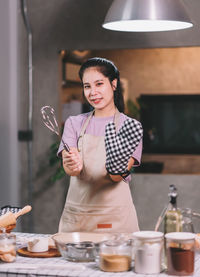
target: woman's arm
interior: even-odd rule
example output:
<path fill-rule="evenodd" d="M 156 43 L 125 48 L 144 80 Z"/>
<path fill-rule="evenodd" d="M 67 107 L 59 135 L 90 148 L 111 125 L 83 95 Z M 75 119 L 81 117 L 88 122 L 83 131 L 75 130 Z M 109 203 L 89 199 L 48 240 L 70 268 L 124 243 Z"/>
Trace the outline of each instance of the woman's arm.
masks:
<path fill-rule="evenodd" d="M 115 182 L 119 182 L 123 179 L 121 175 L 113 175 L 109 174 L 110 178 Z M 132 156 L 129 160 L 127 169 L 130 170 L 134 164 L 135 160 Z"/>
<path fill-rule="evenodd" d="M 70 152 L 68 152 L 65 150 L 62 151 L 62 155 L 63 167 L 66 173 L 71 176 L 75 176 L 79 175 L 83 167 L 83 162 L 81 157 L 77 149 L 78 148 L 70 148 Z"/>
<path fill-rule="evenodd" d="M 110 122 L 106 125 L 105 130 L 105 138 L 106 160 L 106 168 L 111 177 L 111 179 L 117 181 L 123 179 L 123 173 L 125 179 L 127 175 L 127 169 L 132 167 L 132 165 L 134 162 L 135 158 L 132 154 L 138 146 L 141 140 L 143 135 L 143 131 L 141 123 L 133 119 L 129 118 L 124 121 L 123 125 L 116 134 L 115 122 Z M 122 175 L 122 178 L 119 177 L 118 175 Z M 133 162 L 132 160 L 132 156 L 134 157 Z M 119 174 L 116 176 L 118 177 L 112 175 Z"/>

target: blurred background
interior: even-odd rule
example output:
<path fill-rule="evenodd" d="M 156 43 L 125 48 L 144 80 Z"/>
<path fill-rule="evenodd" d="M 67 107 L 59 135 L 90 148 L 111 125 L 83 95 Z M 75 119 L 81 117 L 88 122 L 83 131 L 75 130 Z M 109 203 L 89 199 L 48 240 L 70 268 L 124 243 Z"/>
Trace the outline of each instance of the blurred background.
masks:
<path fill-rule="evenodd" d="M 19 220 L 17 229 L 25 232 L 50 233 L 57 232 L 58 224 L 64 204 L 68 187 L 69 179 L 63 172 L 60 161 L 56 156 L 59 139 L 44 126 L 40 112 L 41 106 L 50 105 L 54 108 L 61 129 L 66 118 L 70 115 L 86 111 L 88 107 L 82 98 L 82 89 L 77 75 L 80 64 L 89 57 L 98 56 L 113 60 L 120 71 L 126 106 L 126 113 L 142 122 L 145 131 L 143 155 L 141 167 L 135 170 L 132 175 L 131 189 L 138 216 L 141 229 L 153 229 L 160 213 L 168 201 L 168 186 L 175 183 L 179 192 L 178 205 L 200 212 L 199 192 L 200 188 L 200 132 L 199 127 L 200 109 L 200 4 L 199 0 L 183 1 L 194 24 L 192 28 L 176 31 L 138 33 L 109 31 L 101 27 L 112 0 L 41 0 L 0 0 L 0 91 L 0 151 L 1 155 L 0 166 L 0 206 L 8 205 L 17 206 L 32 205 L 33 211 Z M 200 230 L 198 223 L 196 232 Z"/>

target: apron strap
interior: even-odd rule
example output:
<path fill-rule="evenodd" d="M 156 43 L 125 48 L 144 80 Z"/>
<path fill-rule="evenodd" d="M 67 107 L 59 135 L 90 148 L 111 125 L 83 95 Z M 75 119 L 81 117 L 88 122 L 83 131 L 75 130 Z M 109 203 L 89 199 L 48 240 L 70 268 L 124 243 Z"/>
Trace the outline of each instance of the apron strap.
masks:
<path fill-rule="evenodd" d="M 119 123 L 120 119 L 119 121 L 120 117 L 120 113 L 118 109 L 116 107 L 116 111 L 114 117 L 114 122 L 116 130 L 116 134 L 118 132 L 119 128 Z"/>
<path fill-rule="evenodd" d="M 77 147 L 79 152 L 81 152 L 82 148 L 82 143 L 81 141 L 84 134 L 88 125 L 90 120 L 94 113 L 94 110 L 93 110 L 88 117 L 84 123 L 81 129 L 80 134 L 77 141 Z"/>
<path fill-rule="evenodd" d="M 93 110 L 88 117 L 84 123 L 81 129 L 80 134 L 77 141 L 77 147 L 79 152 L 83 151 L 82 150 L 82 142 L 81 142 L 84 135 L 87 127 L 91 118 L 94 114 L 95 110 Z M 114 117 L 114 122 L 116 130 L 117 133 L 119 128 L 119 123 L 120 113 L 116 107 L 116 111 Z"/>

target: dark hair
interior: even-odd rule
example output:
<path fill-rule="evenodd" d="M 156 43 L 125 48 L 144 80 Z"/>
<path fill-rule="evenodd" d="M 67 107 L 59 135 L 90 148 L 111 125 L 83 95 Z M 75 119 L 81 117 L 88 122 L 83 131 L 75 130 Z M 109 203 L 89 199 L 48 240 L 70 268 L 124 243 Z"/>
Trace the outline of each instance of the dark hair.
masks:
<path fill-rule="evenodd" d="M 99 72 L 109 79 L 110 83 L 115 79 L 117 79 L 117 86 L 114 92 L 114 103 L 120 112 L 124 112 L 124 101 L 121 87 L 120 80 L 119 72 L 117 68 L 112 61 L 108 60 L 104 58 L 96 57 L 88 59 L 86 62 L 84 62 L 80 68 L 79 72 L 79 76 L 82 82 L 82 80 L 84 72 L 87 68 L 94 67 L 100 70 L 99 71 Z"/>

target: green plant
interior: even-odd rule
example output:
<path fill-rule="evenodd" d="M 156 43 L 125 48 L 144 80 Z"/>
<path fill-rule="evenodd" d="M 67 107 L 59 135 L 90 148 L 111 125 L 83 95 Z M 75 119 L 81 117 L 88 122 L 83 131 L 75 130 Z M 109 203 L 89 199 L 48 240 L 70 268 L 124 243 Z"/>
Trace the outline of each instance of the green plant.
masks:
<path fill-rule="evenodd" d="M 65 177 L 67 175 L 66 174 L 63 168 L 61 159 L 57 156 L 58 147 L 60 142 L 56 141 L 57 142 L 52 143 L 47 151 L 45 155 L 44 155 L 39 159 L 38 170 L 35 176 L 35 180 L 33 181 L 41 183 L 40 187 L 37 187 L 34 192 L 34 198 L 36 198 L 43 193 L 44 193 L 54 185 L 56 181 L 61 179 Z"/>
<path fill-rule="evenodd" d="M 129 98 L 126 104 L 127 110 L 127 115 L 138 120 L 140 120 L 140 110 L 141 106 L 140 105 L 140 101 L 138 97 L 135 101 L 134 101 L 130 99 Z"/>
<path fill-rule="evenodd" d="M 55 142 L 50 146 L 49 157 L 49 166 L 52 168 L 54 168 L 54 170 L 50 178 L 50 180 L 53 184 L 54 183 L 58 180 L 63 178 L 66 174 L 61 163 L 61 161 L 59 157 L 58 158 L 57 153 L 60 142 Z"/>

